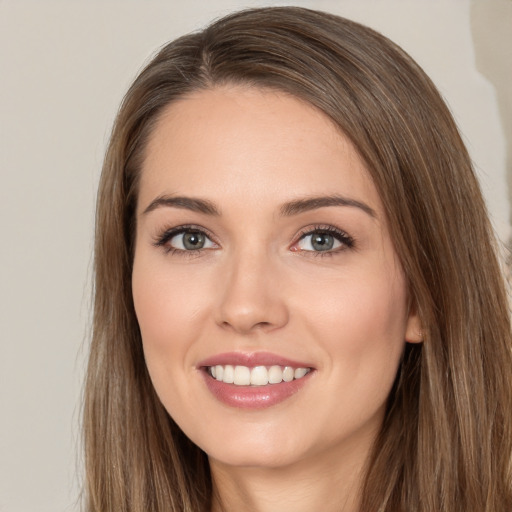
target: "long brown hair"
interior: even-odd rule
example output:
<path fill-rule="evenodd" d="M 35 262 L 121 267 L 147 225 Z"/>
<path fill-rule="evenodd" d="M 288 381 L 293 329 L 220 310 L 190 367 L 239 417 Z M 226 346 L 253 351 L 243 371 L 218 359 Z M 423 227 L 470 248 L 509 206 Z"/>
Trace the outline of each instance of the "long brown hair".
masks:
<path fill-rule="evenodd" d="M 389 401 L 386 417 L 371 454 L 361 492 L 361 512 L 492 512 L 512 510 L 512 348 L 506 295 L 486 210 L 468 155 L 450 113 L 433 84 L 415 62 L 397 46 L 373 30 L 334 15 L 289 6 L 243 11 L 227 16 L 198 33 L 187 35 L 165 46 L 137 77 L 123 101 L 112 134 L 99 187 L 96 225 L 94 331 L 87 377 L 84 416 L 87 511 L 176 512 L 208 510 L 212 489 L 206 456 L 180 431 L 156 397 L 145 366 L 140 335 L 131 294 L 131 273 L 138 177 L 148 138 L 165 105 L 188 93 L 226 83 L 238 83 L 283 91 L 305 100 L 325 113 L 352 141 L 365 162 L 384 204 L 392 238 L 408 281 L 412 303 L 422 319 L 424 343 L 407 346 Z"/>

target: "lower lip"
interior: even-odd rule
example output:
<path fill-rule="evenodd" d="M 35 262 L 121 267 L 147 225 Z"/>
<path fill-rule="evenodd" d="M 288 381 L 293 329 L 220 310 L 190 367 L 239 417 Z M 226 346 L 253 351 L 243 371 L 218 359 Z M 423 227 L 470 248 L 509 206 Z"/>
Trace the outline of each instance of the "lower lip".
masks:
<path fill-rule="evenodd" d="M 274 406 L 286 400 L 294 395 L 302 389 L 309 379 L 313 372 L 311 371 L 303 377 L 289 382 L 282 382 L 278 384 L 271 384 L 263 386 L 237 386 L 233 384 L 226 384 L 211 377 L 206 371 L 202 371 L 203 377 L 208 388 L 213 395 L 221 402 L 232 407 L 247 409 L 262 409 Z"/>

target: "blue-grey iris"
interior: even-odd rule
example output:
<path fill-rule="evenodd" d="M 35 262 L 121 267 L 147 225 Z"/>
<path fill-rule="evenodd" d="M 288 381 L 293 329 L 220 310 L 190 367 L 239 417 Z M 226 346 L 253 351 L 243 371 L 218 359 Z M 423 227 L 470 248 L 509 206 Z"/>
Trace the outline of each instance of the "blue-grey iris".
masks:
<path fill-rule="evenodd" d="M 332 249 L 334 244 L 334 237 L 327 233 L 318 233 L 312 235 L 311 242 L 312 247 L 317 251 L 326 251 Z"/>
<path fill-rule="evenodd" d="M 199 232 L 195 231 L 190 231 L 192 232 L 187 232 L 183 234 L 183 246 L 189 250 L 200 249 L 204 247 L 206 239 L 205 235 Z"/>

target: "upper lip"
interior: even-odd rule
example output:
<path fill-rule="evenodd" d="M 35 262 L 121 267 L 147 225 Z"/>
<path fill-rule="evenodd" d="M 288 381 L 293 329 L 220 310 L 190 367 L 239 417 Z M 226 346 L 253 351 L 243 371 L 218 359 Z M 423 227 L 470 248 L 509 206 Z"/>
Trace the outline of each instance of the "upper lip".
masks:
<path fill-rule="evenodd" d="M 209 367 L 219 365 L 226 365 L 254 367 L 259 366 L 271 366 L 275 365 L 284 366 L 289 366 L 295 368 L 313 368 L 309 363 L 300 362 L 278 355 L 268 352 L 253 352 L 249 353 L 239 352 L 228 352 L 219 354 L 209 357 L 198 364 L 198 368 L 205 367 Z"/>

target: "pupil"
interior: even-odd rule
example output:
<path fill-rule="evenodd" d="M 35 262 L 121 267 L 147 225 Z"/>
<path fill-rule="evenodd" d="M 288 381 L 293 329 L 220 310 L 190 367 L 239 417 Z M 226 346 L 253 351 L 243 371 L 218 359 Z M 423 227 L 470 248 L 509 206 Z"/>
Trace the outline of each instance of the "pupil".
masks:
<path fill-rule="evenodd" d="M 190 250 L 199 249 L 203 247 L 205 242 L 205 238 L 203 234 L 198 232 L 189 232 L 184 234 L 183 240 L 183 244 L 185 248 Z"/>
<path fill-rule="evenodd" d="M 326 251 L 332 249 L 334 243 L 334 239 L 332 235 L 324 233 L 313 235 L 312 240 L 312 245 L 315 250 L 320 251 Z"/>

